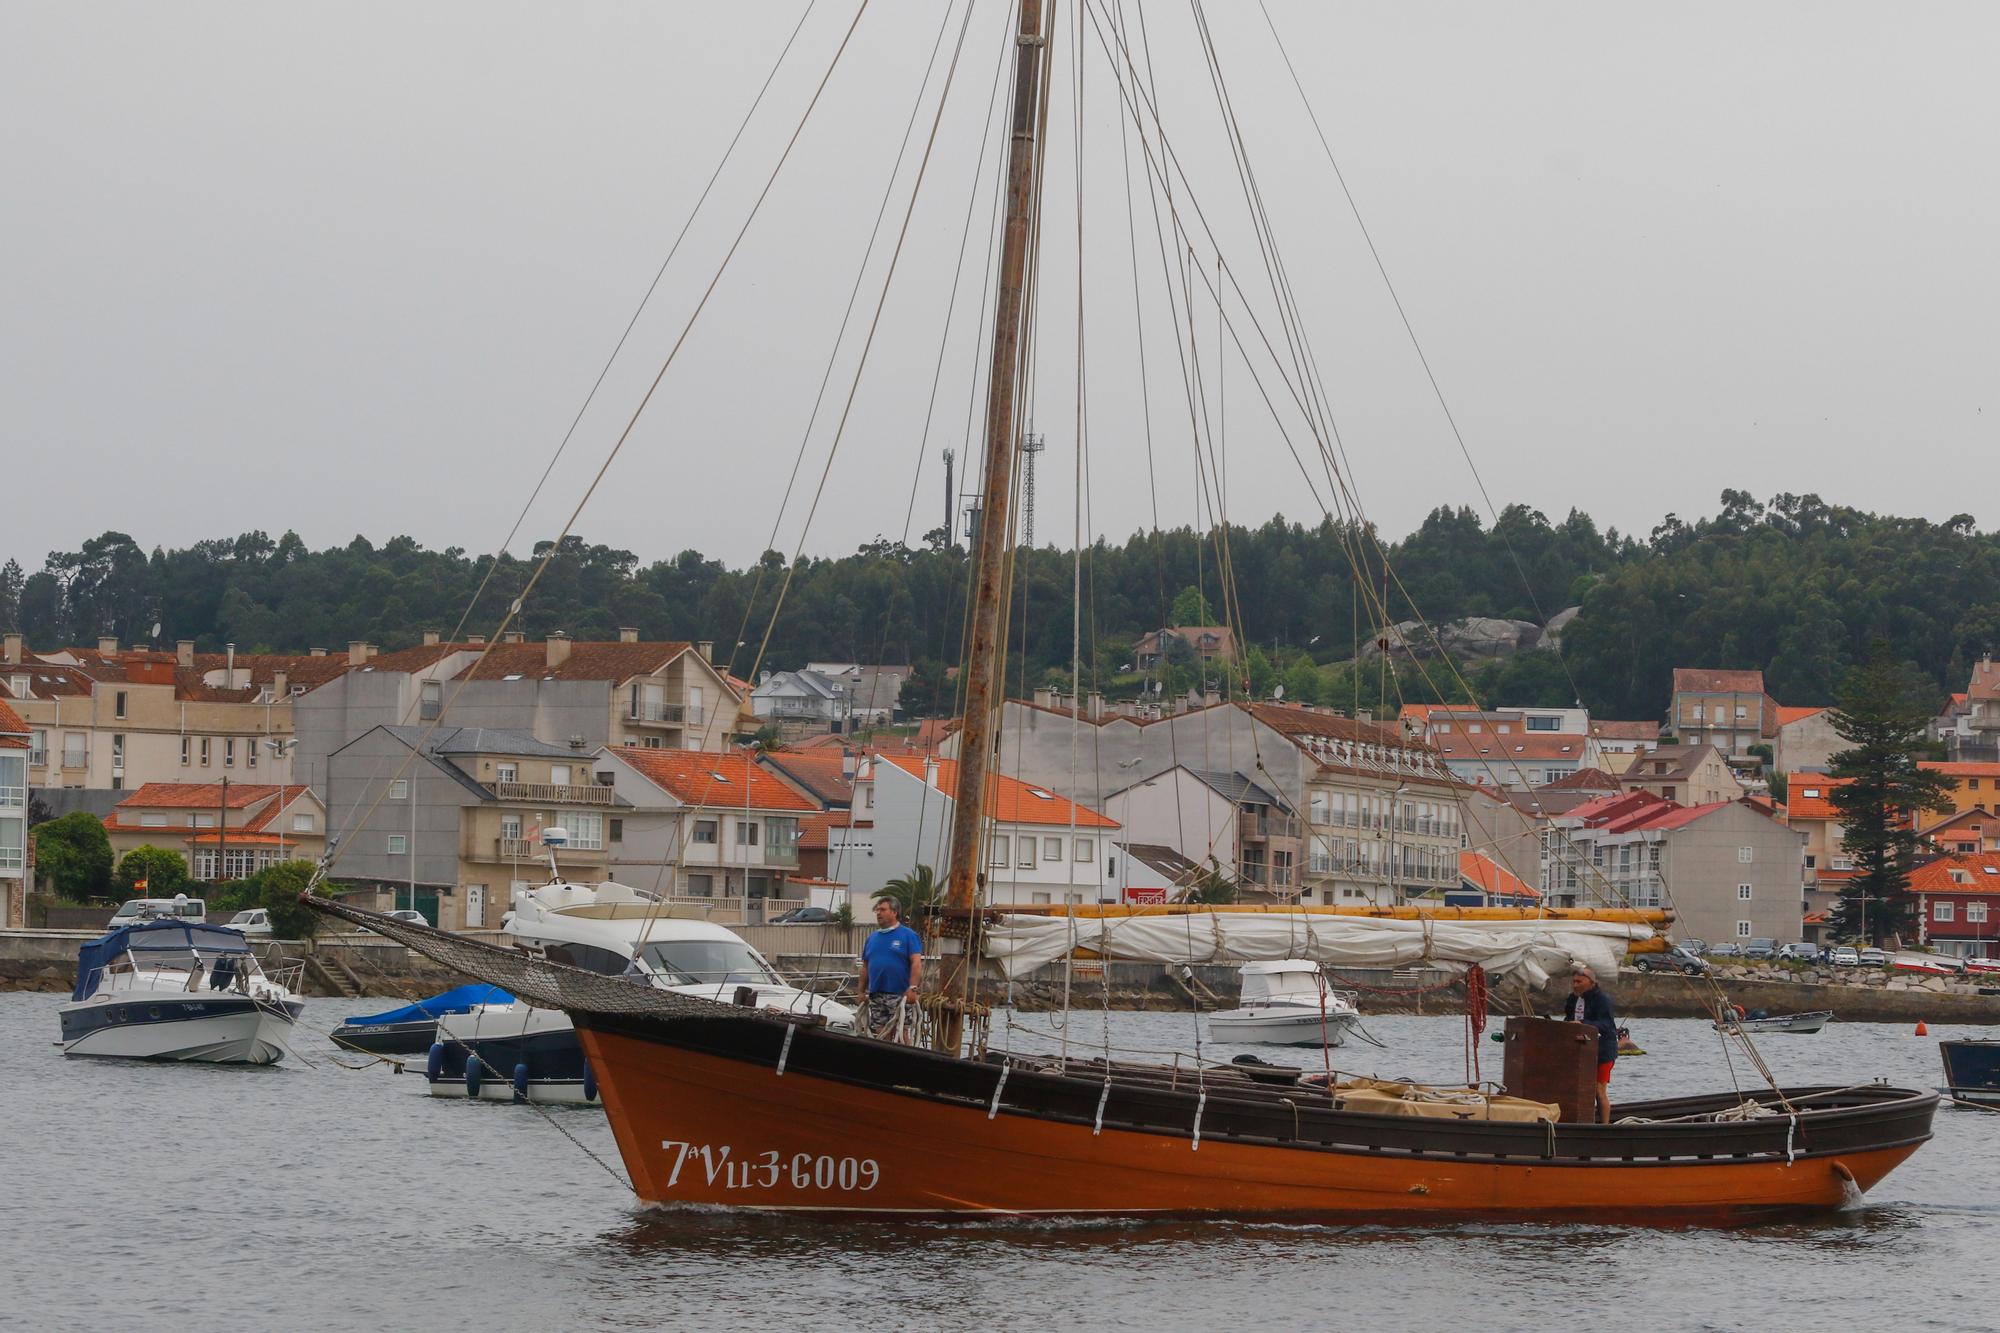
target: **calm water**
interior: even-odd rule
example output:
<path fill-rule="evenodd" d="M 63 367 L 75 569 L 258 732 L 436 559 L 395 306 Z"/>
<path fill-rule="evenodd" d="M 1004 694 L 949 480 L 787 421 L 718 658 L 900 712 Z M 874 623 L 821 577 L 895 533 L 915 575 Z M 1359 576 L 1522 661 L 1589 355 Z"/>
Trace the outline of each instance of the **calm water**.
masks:
<path fill-rule="evenodd" d="M 1853 1211 L 1823 1222 L 1732 1231 L 1468 1225 L 1434 1230 L 1224 1224 L 833 1224 L 639 1212 L 620 1185 L 533 1109 L 425 1098 L 420 1076 L 334 1069 L 324 1037 L 302 1036 L 299 1050 L 317 1064 L 241 1070 L 65 1059 L 54 1044 L 57 996 L 0 993 L 0 1161 L 0 1325 L 28 1328 L 426 1329 L 992 1327 L 1239 1328 L 1282 1326 L 1427 1328 L 1772 1329 L 1882 1324 L 1902 1329 L 1991 1329 L 2000 1324 L 1992 1257 L 2000 1247 L 2000 1113 L 1941 1111 L 1937 1138 Z M 1835 1024 L 1818 1037 L 1766 1037 L 1761 1046 L 1780 1078 L 1802 1083 L 1881 1077 L 1928 1088 L 1939 1080 L 1936 1042 L 1890 1026 Z M 1729 1085 L 1714 1036 L 1693 1020 L 1646 1020 L 1633 1025 L 1649 1056 L 1621 1061 L 1614 1090 L 1628 1096 L 1665 1095 Z M 1371 1018 L 1387 1049 L 1348 1047 L 1341 1067 L 1444 1080 L 1463 1072 L 1459 1019 Z M 1172 1014 L 1114 1014 L 1121 1046 L 1190 1048 L 1190 1019 Z M 600 1113 L 551 1111 L 568 1132 L 615 1164 L 617 1154 Z M 357 1006 L 314 1000 L 306 1018 L 322 1030 Z M 1102 1037 L 1097 1017 L 1078 1015 L 1071 1038 L 1079 1046 Z M 1497 1075 L 1500 1047 L 1487 1046 L 1487 1073 Z"/>

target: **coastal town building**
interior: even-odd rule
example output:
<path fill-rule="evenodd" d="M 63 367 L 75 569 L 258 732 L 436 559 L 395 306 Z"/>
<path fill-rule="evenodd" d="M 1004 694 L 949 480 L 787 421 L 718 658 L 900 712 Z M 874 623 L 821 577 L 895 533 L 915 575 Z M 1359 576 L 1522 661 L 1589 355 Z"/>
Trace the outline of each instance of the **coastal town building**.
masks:
<path fill-rule="evenodd" d="M 1794 707 L 1779 705 L 1776 709 L 1777 728 L 1773 743 L 1773 767 L 1783 773 L 1825 773 L 1830 769 L 1833 755 L 1850 747 L 1832 727 L 1834 710 L 1828 706 Z"/>
<path fill-rule="evenodd" d="M 1831 801 L 1833 791 L 1847 780 L 1813 775 L 1793 776 L 1787 795 L 1785 817 L 1788 824 L 1803 835 L 1801 878 L 1807 914 L 1832 914 L 1841 890 L 1854 874 L 1853 862 L 1843 845 L 1843 828 L 1840 814 Z"/>
<path fill-rule="evenodd" d="M 1801 939 L 1804 926 L 1801 856 L 1805 837 L 1757 803 L 1739 798 L 1686 807 L 1647 791 L 1633 791 L 1585 804 L 1549 821 L 1542 889 L 1552 906 L 1604 904 L 1672 908 L 1678 934 L 1710 941 L 1771 938 L 1783 943 Z"/>
<path fill-rule="evenodd" d="M 1122 832 L 1116 820 L 1038 785 L 1002 773 L 989 773 L 982 846 L 987 890 L 992 901 L 1028 904 L 1118 902 L 1125 886 L 1125 860 L 1115 848 Z M 950 871 L 948 849 L 958 763 L 924 756 L 869 754 L 857 774 L 851 824 L 829 828 L 829 877 L 846 882 L 857 899 L 877 894 L 890 881 L 929 866 L 940 883 Z"/>
<path fill-rule="evenodd" d="M 277 862 L 298 859 L 318 861 L 325 847 L 326 810 L 311 788 L 301 785 L 217 781 L 188 783 L 162 782 L 145 784 L 124 797 L 103 822 L 115 859 L 146 845 L 182 854 L 194 879 L 209 882 L 243 879 Z"/>
<path fill-rule="evenodd" d="M 1776 704 L 1767 695 L 1761 670 L 1674 669 L 1668 726 L 1683 744 L 1691 746 L 1707 744 L 1730 756 L 1747 755 L 1751 746 L 1772 741 L 1777 729 Z"/>
<path fill-rule="evenodd" d="M 1589 724 L 1588 734 L 1596 744 L 1599 767 L 1610 773 L 1622 772 L 1639 752 L 1655 748 L 1659 743 L 1660 727 L 1657 721 L 1594 719 Z"/>
<path fill-rule="evenodd" d="M 1948 757 L 1962 762 L 2000 763 L 2000 664 L 1995 663 L 1990 654 L 1984 654 L 1972 667 L 1964 697 L 1964 710 L 1960 724 L 1948 741 Z"/>
<path fill-rule="evenodd" d="M 899 716 L 901 689 L 911 673 L 909 665 L 868 665 L 833 662 L 808 662 L 806 669 L 833 683 L 843 695 L 846 716 L 857 726 L 868 727 L 886 723 Z"/>
<path fill-rule="evenodd" d="M 25 924 L 26 895 L 30 882 L 29 848 L 27 834 L 28 756 L 32 728 L 4 701 L 0 701 L 0 928 L 17 928 Z"/>
<path fill-rule="evenodd" d="M 1618 777 L 1626 791 L 1645 791 L 1669 801 L 1696 805 L 1737 799 L 1746 793 L 1718 747 L 1707 744 L 1686 744 L 1657 747 L 1634 756 L 1632 763 Z"/>
<path fill-rule="evenodd" d="M 594 758 L 595 781 L 620 801 L 619 827 L 609 845 L 609 874 L 620 882 L 681 902 L 726 909 L 719 915 L 755 922 L 802 903 L 787 886 L 794 877 L 825 878 L 802 869 L 799 846 L 803 821 L 823 813 L 823 807 L 741 750 L 704 752 L 609 746 Z"/>
<path fill-rule="evenodd" d="M 2000 814 L 2000 762 L 1939 762 L 1925 761 L 1920 766 L 1943 775 L 1951 784 L 1948 796 L 1957 812 L 1975 811 Z"/>
<path fill-rule="evenodd" d="M 0 697 L 29 725 L 29 786 L 124 791 L 153 781 L 203 781 L 228 776 L 271 783 L 291 780 L 291 702 L 298 659 L 276 659 L 278 666 L 232 655 L 195 655 L 192 643 L 182 642 L 177 653 L 121 648 L 115 638 L 102 638 L 94 649 L 70 648 L 44 653 L 29 652 L 19 634 L 9 633 L 0 647 Z"/>
<path fill-rule="evenodd" d="M 1973 853 L 1987 851 L 2000 851 L 2000 813 L 1976 809 L 1962 810 L 1942 817 L 1926 816 L 1933 821 L 1919 828 L 1919 838 L 1933 850 L 1945 853 Z"/>
<path fill-rule="evenodd" d="M 1206 665 L 1216 661 L 1229 662 L 1236 659 L 1235 635 L 1228 626 L 1181 626 L 1163 628 L 1141 635 L 1132 645 L 1134 669 L 1146 672 L 1156 671 L 1182 649 L 1175 644 L 1183 645 L 1190 660 Z"/>
<path fill-rule="evenodd" d="M 849 730 L 851 700 L 840 683 L 814 670 L 765 672 L 751 695 L 751 707 L 757 718 L 778 728 L 780 735 L 797 735 L 815 731 L 842 733 Z"/>
<path fill-rule="evenodd" d="M 412 908 L 445 929 L 495 929 L 515 892 L 548 880 L 550 851 L 565 878 L 593 882 L 606 878 L 610 848 L 620 836 L 624 802 L 594 777 L 591 752 L 575 746 L 551 744 L 523 731 L 461 726 L 378 725 L 332 753 L 326 766 L 326 808 L 334 815 L 335 879 L 362 889 L 381 907 Z M 551 849 L 541 836 L 553 827 L 565 830 L 565 845 Z"/>
<path fill-rule="evenodd" d="M 1103 811 L 1123 828 L 1126 837 L 1138 845 L 1169 849 L 1195 866 L 1209 868 L 1238 886 L 1239 895 L 1296 899 L 1302 883 L 1302 822 L 1287 810 L 1282 799 L 1239 773 L 1176 767 L 1105 796 Z"/>
<path fill-rule="evenodd" d="M 1910 875 L 1908 890 L 1915 898 L 1920 942 L 1950 956 L 1981 959 L 2000 957 L 2000 851 L 1946 855 L 1917 866 Z"/>

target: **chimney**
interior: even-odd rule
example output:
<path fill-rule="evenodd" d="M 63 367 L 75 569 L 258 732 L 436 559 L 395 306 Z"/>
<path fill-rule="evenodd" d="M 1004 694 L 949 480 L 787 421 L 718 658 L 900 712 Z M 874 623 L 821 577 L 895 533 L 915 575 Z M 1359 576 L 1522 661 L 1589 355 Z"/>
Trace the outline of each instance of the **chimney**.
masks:
<path fill-rule="evenodd" d="M 639 640 L 639 631 L 633 627 L 619 627 L 618 632 L 618 642 L 625 644 L 636 644 Z"/>
<path fill-rule="evenodd" d="M 4 661 L 11 665 L 18 665 L 23 661 L 24 645 L 24 636 L 16 631 L 4 634 L 4 655 Z"/>
<path fill-rule="evenodd" d="M 367 647 L 367 657 L 372 661 L 379 653 L 379 646 L 371 643 Z"/>
<path fill-rule="evenodd" d="M 1210 707 L 1218 706 L 1221 701 L 1220 693 L 1214 689 L 1204 690 L 1202 698 L 1204 705 Z"/>
<path fill-rule="evenodd" d="M 176 657 L 177 663 L 180 667 L 192 669 L 194 665 L 195 640 L 178 640 L 176 646 Z"/>
<path fill-rule="evenodd" d="M 468 641 L 471 645 L 483 647 L 486 643 L 486 637 L 482 634 L 473 634 L 468 637 Z"/>
<path fill-rule="evenodd" d="M 509 630 L 502 634 L 500 642 L 510 644 L 525 644 L 525 635 L 523 631 L 517 630 Z"/>
<path fill-rule="evenodd" d="M 226 662 L 224 688 L 240 688 L 236 679 L 235 662 L 235 644 L 232 642 L 225 644 Z"/>
<path fill-rule="evenodd" d="M 696 641 L 696 648 L 703 661 L 712 665 L 715 664 L 715 656 L 714 641 Z"/>
<path fill-rule="evenodd" d="M 282 701 L 289 697 L 289 683 L 288 672 L 282 669 L 278 669 L 273 672 L 271 689 L 273 700 Z"/>
<path fill-rule="evenodd" d="M 108 657 L 113 657 L 118 654 L 119 646 L 116 636 L 99 636 L 97 643 L 97 650 L 99 654 Z"/>
<path fill-rule="evenodd" d="M 1056 692 L 1053 688 L 1039 687 L 1033 691 L 1033 701 L 1035 706 L 1052 709 L 1056 707 Z"/>
<path fill-rule="evenodd" d="M 349 641 L 347 652 L 347 660 L 350 666 L 359 666 L 365 664 L 368 658 L 368 644 L 364 641 Z"/>
<path fill-rule="evenodd" d="M 1104 710 L 1104 697 L 1100 691 L 1090 691 L 1087 696 L 1087 716 L 1089 720 L 1096 721 L 1102 718 Z"/>
<path fill-rule="evenodd" d="M 309 649 L 309 656 L 315 658 L 323 658 L 327 656 L 327 649 L 319 647 L 314 647 Z"/>
<path fill-rule="evenodd" d="M 440 642 L 441 636 L 439 631 L 433 630 L 423 631 L 422 640 L 423 646 L 437 646 Z"/>
<path fill-rule="evenodd" d="M 546 659 L 548 667 L 553 668 L 559 666 L 568 659 L 571 651 L 572 641 L 566 633 L 556 632 L 548 636 L 546 642 Z"/>

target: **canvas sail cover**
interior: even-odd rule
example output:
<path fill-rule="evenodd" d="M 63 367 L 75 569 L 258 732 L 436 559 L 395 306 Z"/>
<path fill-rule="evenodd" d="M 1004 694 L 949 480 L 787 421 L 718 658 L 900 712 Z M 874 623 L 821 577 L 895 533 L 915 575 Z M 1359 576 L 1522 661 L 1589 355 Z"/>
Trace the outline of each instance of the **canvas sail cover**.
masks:
<path fill-rule="evenodd" d="M 1393 968 L 1424 964 L 1452 972 L 1477 964 L 1494 976 L 1514 976 L 1536 986 L 1580 962 L 1606 974 L 1615 973 L 1629 943 L 1650 938 L 1654 930 L 1646 924 L 1586 920 L 1442 921 L 1287 913 L 1193 913 L 1096 918 L 1003 915 L 983 933 L 984 951 L 1011 978 L 1056 960 L 1075 948 L 1110 959 L 1177 964 L 1230 964 L 1291 958 L 1312 960 L 1334 968 Z"/>

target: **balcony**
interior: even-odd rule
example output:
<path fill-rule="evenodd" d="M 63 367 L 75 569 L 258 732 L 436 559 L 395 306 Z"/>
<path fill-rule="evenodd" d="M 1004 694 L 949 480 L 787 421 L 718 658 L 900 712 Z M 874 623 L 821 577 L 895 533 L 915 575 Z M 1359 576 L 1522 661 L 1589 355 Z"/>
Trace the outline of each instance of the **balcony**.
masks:
<path fill-rule="evenodd" d="M 1298 838 L 1301 833 L 1300 822 L 1294 817 L 1282 815 L 1261 815 L 1251 812 L 1239 812 L 1238 838 L 1247 841 L 1260 841 L 1272 838 Z"/>
<path fill-rule="evenodd" d="M 529 783 L 515 781 L 492 783 L 496 798 L 502 801 L 609 806 L 614 805 L 614 793 L 611 787 L 594 784 L 569 784 Z"/>
<path fill-rule="evenodd" d="M 539 861 L 544 859 L 550 850 L 554 850 L 559 861 L 603 855 L 602 849 L 595 847 L 581 847 L 573 845 L 550 849 L 538 839 L 519 838 L 500 836 L 495 839 L 496 859 L 503 861 Z"/>
<path fill-rule="evenodd" d="M 629 703 L 627 719 L 633 722 L 675 726 L 691 724 L 700 725 L 703 720 L 703 708 L 661 701 L 640 700 Z"/>

